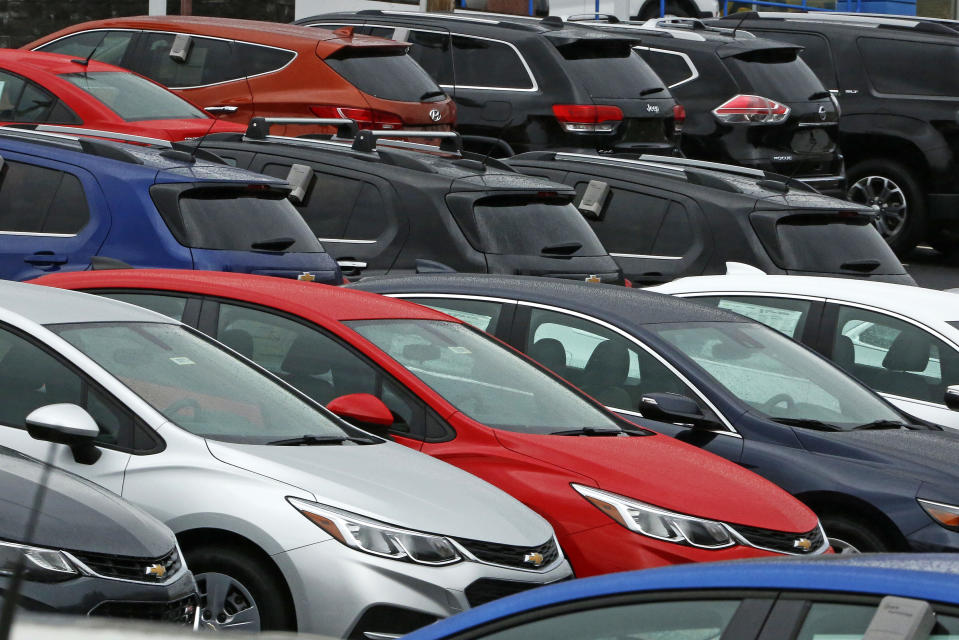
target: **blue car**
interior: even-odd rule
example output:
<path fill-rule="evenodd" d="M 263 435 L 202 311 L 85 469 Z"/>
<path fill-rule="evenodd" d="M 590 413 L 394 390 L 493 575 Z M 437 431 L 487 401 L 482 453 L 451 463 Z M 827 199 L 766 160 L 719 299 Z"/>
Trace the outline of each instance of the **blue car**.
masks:
<path fill-rule="evenodd" d="M 894 606 L 892 617 L 901 617 L 903 607 L 912 605 L 927 616 L 934 615 L 931 631 L 913 637 L 940 640 L 959 637 L 959 559 L 954 555 L 905 555 L 889 554 L 794 560 L 784 559 L 676 566 L 588 578 L 540 588 L 496 601 L 436 623 L 403 637 L 407 640 L 716 640 L 859 640 L 876 617 L 888 631 L 889 604 Z M 917 600 L 911 603 L 881 603 L 886 595 Z M 890 634 L 878 636 L 890 640 L 901 636 Z"/>
<path fill-rule="evenodd" d="M 333 284 L 343 283 L 340 270 L 287 198 L 290 188 L 287 182 L 220 164 L 203 152 L 192 154 L 172 148 L 126 144 L 98 139 L 13 129 L 0 129 L 0 279 L 26 280 L 52 272 L 82 270 L 101 265 L 232 271 L 304 279 Z"/>

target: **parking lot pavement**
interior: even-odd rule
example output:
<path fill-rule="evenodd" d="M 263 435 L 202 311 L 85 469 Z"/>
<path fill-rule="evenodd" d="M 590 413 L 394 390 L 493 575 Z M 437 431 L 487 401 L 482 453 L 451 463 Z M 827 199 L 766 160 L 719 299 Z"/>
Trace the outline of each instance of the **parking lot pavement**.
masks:
<path fill-rule="evenodd" d="M 903 263 L 909 272 L 920 286 L 937 289 L 959 288 L 959 255 L 945 256 L 926 246 L 920 246 L 908 255 L 903 257 Z"/>

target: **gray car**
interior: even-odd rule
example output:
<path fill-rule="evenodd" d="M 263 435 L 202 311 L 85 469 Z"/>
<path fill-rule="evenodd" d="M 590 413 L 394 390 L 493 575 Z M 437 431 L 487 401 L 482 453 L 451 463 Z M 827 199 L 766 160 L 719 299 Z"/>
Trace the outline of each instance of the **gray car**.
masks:
<path fill-rule="evenodd" d="M 146 509 L 172 529 L 196 578 L 201 597 L 201 625 L 223 629 L 295 629 L 350 639 L 400 634 L 502 594 L 568 578 L 572 573 L 547 522 L 505 493 L 449 465 L 353 427 L 235 353 L 170 318 L 120 302 L 35 285 L 1 283 L 0 301 L 0 426 L 0 443 L 42 459 L 53 446 L 56 465 L 84 476 Z M 97 424 L 99 434 L 55 443 L 38 441 L 24 430 L 26 414 L 51 404 L 75 404 Z M 60 432 L 72 430 L 74 418 L 53 420 Z"/>

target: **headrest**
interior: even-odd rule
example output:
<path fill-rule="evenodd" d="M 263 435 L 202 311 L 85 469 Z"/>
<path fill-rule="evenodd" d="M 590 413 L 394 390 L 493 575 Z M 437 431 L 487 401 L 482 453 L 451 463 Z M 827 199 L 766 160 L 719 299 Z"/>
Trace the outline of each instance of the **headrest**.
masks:
<path fill-rule="evenodd" d="M 930 339 L 917 330 L 908 330 L 902 332 L 897 336 L 883 360 L 882 365 L 886 370 L 909 372 L 922 372 L 928 367 L 930 355 Z"/>

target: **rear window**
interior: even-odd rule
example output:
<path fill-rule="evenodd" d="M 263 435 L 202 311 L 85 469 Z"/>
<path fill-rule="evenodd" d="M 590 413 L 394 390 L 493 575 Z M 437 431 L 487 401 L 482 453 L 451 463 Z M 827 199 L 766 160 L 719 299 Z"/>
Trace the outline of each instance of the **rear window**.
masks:
<path fill-rule="evenodd" d="M 124 72 L 81 72 L 60 75 L 66 80 L 97 99 L 125 121 L 208 118 L 206 114 L 171 92 L 139 76 Z"/>
<path fill-rule="evenodd" d="M 325 60 L 333 70 L 364 93 L 381 99 L 408 102 L 439 101 L 445 99 L 445 94 L 436 83 L 403 49 L 390 49 L 363 50 L 346 47 Z"/>
<path fill-rule="evenodd" d="M 804 61 L 797 56 L 798 49 L 763 49 L 738 55 L 727 59 L 728 66 L 741 87 L 742 91 L 772 99 L 787 102 L 793 101 L 798 102 L 820 99 L 828 98 L 828 94 L 820 80 Z"/>
<path fill-rule="evenodd" d="M 856 219 L 843 220 L 827 216 L 790 217 L 779 222 L 776 227 L 783 263 L 780 267 L 788 270 L 869 275 L 878 274 L 904 274 L 905 270 L 901 263 L 872 224 L 866 220 Z M 829 242 L 823 242 L 823 238 L 829 238 Z"/>
<path fill-rule="evenodd" d="M 956 79 L 959 74 L 959 46 L 919 41 L 908 41 L 863 37 L 857 41 L 870 83 L 878 93 L 897 95 L 959 96 L 959 88 L 956 84 Z"/>
<path fill-rule="evenodd" d="M 652 99 L 669 97 L 663 82 L 644 60 L 627 43 L 617 42 L 606 43 L 591 41 L 580 41 L 557 47 L 566 61 L 566 65 L 572 77 L 586 88 L 592 98 L 640 98 L 642 92 L 662 87 L 662 91 L 650 93 L 641 97 Z"/>
<path fill-rule="evenodd" d="M 534 201 L 512 198 L 481 199 L 474 205 L 474 216 L 482 250 L 489 254 L 542 255 L 549 257 L 562 257 L 605 256 L 607 252 L 578 210 L 566 201 Z"/>
<path fill-rule="evenodd" d="M 190 248 L 241 251 L 251 250 L 308 253 L 322 252 L 323 248 L 298 212 L 280 191 L 255 191 L 220 187 L 191 189 L 180 194 L 175 210 L 156 202 L 169 228 L 180 243 Z M 170 185 L 158 185 L 161 189 Z"/>

